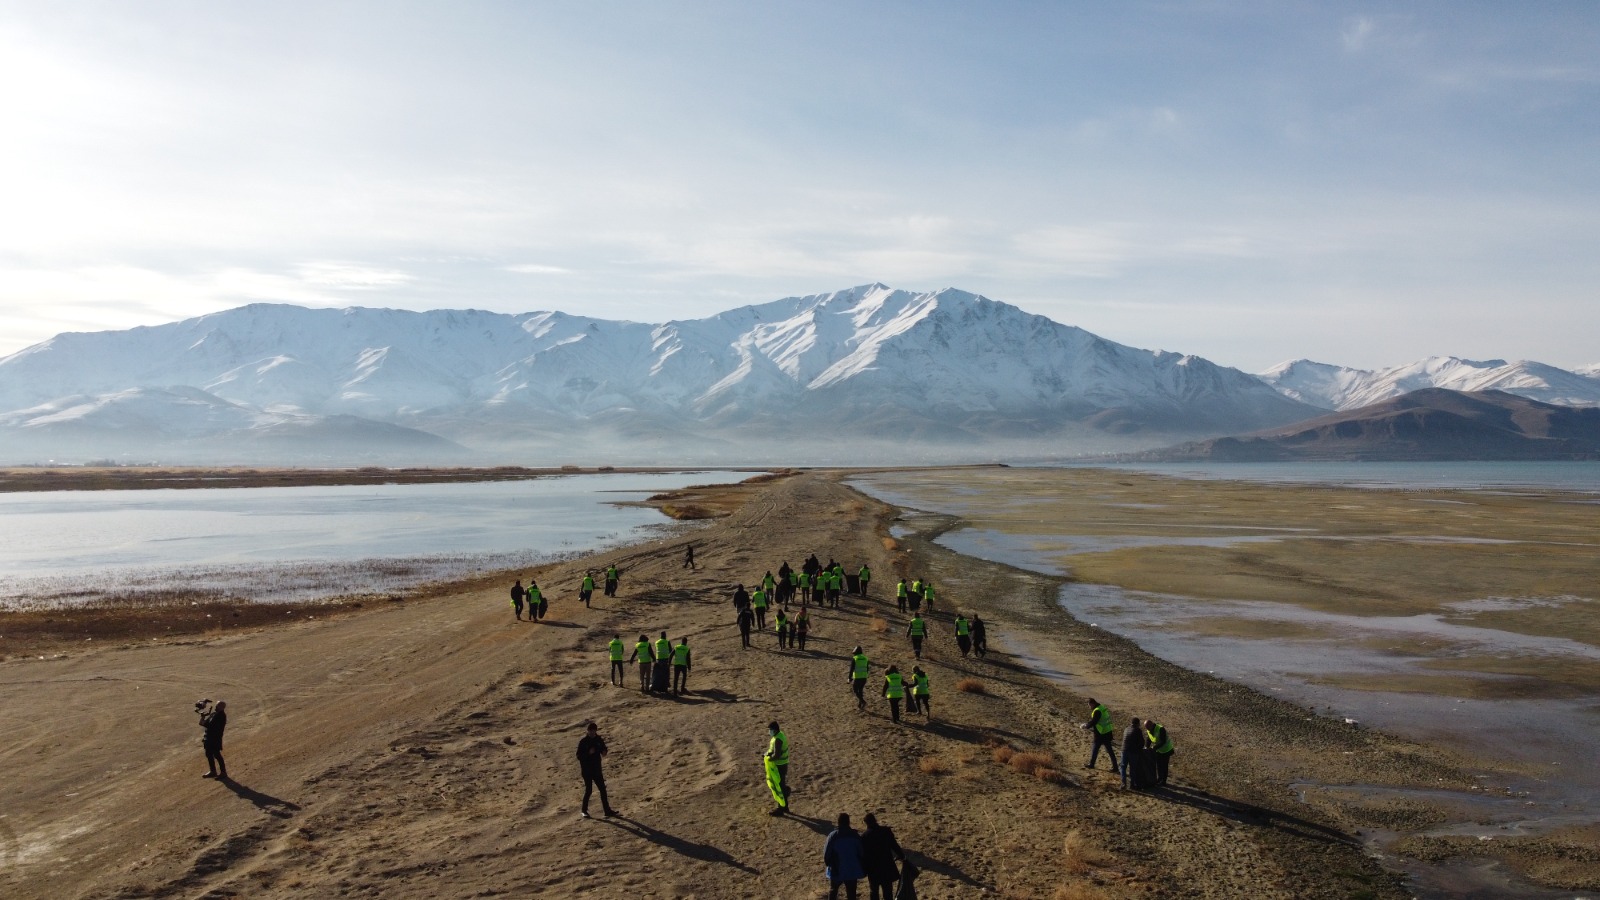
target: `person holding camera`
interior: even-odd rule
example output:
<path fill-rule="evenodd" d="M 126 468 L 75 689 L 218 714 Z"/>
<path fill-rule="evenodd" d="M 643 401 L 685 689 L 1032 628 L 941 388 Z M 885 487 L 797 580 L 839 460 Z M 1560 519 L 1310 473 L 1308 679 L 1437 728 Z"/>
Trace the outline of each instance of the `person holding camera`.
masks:
<path fill-rule="evenodd" d="M 203 700 L 196 704 L 196 712 L 200 715 L 199 724 L 204 730 L 202 742 L 209 770 L 203 777 L 227 780 L 228 776 L 222 752 L 224 731 L 227 723 L 226 705 L 225 701 L 217 701 L 214 705 L 208 700 Z"/>

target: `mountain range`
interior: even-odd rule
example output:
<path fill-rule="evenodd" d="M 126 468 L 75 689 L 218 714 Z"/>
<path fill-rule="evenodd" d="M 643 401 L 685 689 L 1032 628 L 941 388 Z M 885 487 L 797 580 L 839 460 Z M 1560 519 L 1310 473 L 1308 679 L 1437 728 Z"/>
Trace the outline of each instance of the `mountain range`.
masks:
<path fill-rule="evenodd" d="M 1342 411 L 1282 428 L 1238 436 L 1217 438 L 1139 454 L 1137 458 L 1150 461 L 1234 461 L 1359 460 L 1369 461 L 1498 460 L 1600 460 L 1600 408 L 1550 404 L 1498 390 L 1463 392 L 1440 388 L 1423 388 L 1358 409 Z"/>
<path fill-rule="evenodd" d="M 828 459 L 870 445 L 905 460 L 959 456 L 1001 440 L 1062 453 L 1081 443 L 1103 447 L 1260 427 L 1298 420 L 1317 411 L 1247 374 L 1194 356 L 1132 348 L 983 297 L 952 289 L 917 294 L 874 285 L 738 308 L 708 318 L 647 324 L 548 312 L 509 315 L 470 310 L 421 312 L 357 308 L 339 310 L 258 304 L 160 326 L 109 332 L 63 334 L 0 361 L 0 455 L 64 456 L 69 445 L 94 456 L 206 455 L 226 444 L 248 459 L 269 454 L 264 435 L 309 433 L 339 415 L 347 442 L 371 425 L 371 454 L 450 455 L 451 443 L 502 459 L 525 459 L 524 453 L 601 454 L 612 460 L 749 458 Z"/>
<path fill-rule="evenodd" d="M 93 458 L 202 462 L 310 461 L 645 462 L 928 462 L 1012 453 L 1063 457 L 1278 427 L 1435 380 L 1479 378 L 1499 387 L 1571 404 L 1600 403 L 1600 366 L 1574 373 L 1536 364 L 1431 360 L 1401 369 L 1367 372 L 1300 360 L 1256 376 L 1190 355 L 1132 348 L 996 301 L 954 289 L 920 294 L 876 284 L 733 309 L 711 317 L 650 324 L 543 311 L 515 315 L 469 310 L 311 309 L 281 304 L 256 304 L 164 325 L 94 333 L 66 333 L 0 360 L 0 464 Z"/>

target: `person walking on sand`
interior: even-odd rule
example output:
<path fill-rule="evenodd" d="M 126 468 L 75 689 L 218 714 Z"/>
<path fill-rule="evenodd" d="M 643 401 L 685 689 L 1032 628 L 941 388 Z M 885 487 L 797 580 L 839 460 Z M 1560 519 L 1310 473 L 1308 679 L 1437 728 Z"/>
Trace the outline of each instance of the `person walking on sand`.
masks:
<path fill-rule="evenodd" d="M 592 570 L 585 571 L 585 573 L 580 585 L 580 598 L 583 602 L 586 608 L 590 607 L 590 603 L 595 584 Z"/>
<path fill-rule="evenodd" d="M 970 624 L 973 653 L 979 658 L 985 658 L 987 653 L 986 636 L 986 627 L 979 614 L 974 614 Z"/>
<path fill-rule="evenodd" d="M 924 716 L 926 720 L 931 720 L 930 693 L 930 680 L 927 674 L 919 667 L 914 667 L 911 685 L 911 711 L 920 711 Z"/>
<path fill-rule="evenodd" d="M 906 579 L 902 577 L 899 580 L 896 587 L 896 593 L 897 607 L 899 612 L 903 613 L 907 611 L 908 597 L 908 588 Z"/>
<path fill-rule="evenodd" d="M 857 699 L 857 706 L 858 712 L 864 711 L 866 707 L 864 696 L 864 691 L 870 671 L 870 662 L 862 647 L 858 645 L 853 650 L 849 677 L 852 691 Z"/>
<path fill-rule="evenodd" d="M 666 631 L 662 631 L 659 638 L 654 645 L 653 651 L 654 661 L 652 671 L 652 690 L 658 694 L 665 695 L 670 689 L 670 671 L 673 648 Z"/>
<path fill-rule="evenodd" d="M 615 597 L 617 593 L 620 575 L 618 568 L 613 564 L 607 567 L 605 575 L 604 595 L 608 597 Z"/>
<path fill-rule="evenodd" d="M 914 614 L 908 625 L 906 633 L 910 638 L 915 658 L 920 661 L 923 641 L 926 635 L 926 623 L 919 614 Z"/>
<path fill-rule="evenodd" d="M 517 579 L 510 591 L 511 605 L 517 620 L 521 621 L 526 591 L 520 579 Z"/>
<path fill-rule="evenodd" d="M 766 626 L 766 613 L 768 606 L 768 598 L 764 591 L 758 589 L 751 597 L 751 605 L 754 611 L 756 627 L 764 630 Z"/>
<path fill-rule="evenodd" d="M 609 817 L 619 815 L 609 803 L 602 767 L 602 760 L 608 753 L 607 745 L 598 734 L 596 722 L 590 721 L 586 727 L 586 734 L 578 744 L 577 755 L 584 784 L 584 791 L 581 810 L 581 817 L 586 819 L 591 818 L 588 811 L 589 802 L 594 788 L 598 787 L 604 816 Z"/>
<path fill-rule="evenodd" d="M 746 590 L 743 583 L 736 584 L 732 598 L 732 602 L 736 610 L 742 609 L 751 603 L 751 596 Z"/>
<path fill-rule="evenodd" d="M 1118 770 L 1123 788 L 1145 789 L 1148 785 L 1145 776 L 1147 767 L 1144 763 L 1147 737 L 1139 719 L 1135 717 L 1131 719 L 1123 738 L 1121 765 Z"/>
<path fill-rule="evenodd" d="M 970 624 L 966 618 L 958 613 L 954 622 L 955 636 L 961 656 L 965 658 L 969 655 L 971 648 Z"/>
<path fill-rule="evenodd" d="M 640 689 L 641 693 L 648 693 L 650 688 L 651 674 L 654 657 L 651 644 L 646 634 L 641 634 L 632 654 L 629 659 L 630 663 L 637 660 L 639 667 Z"/>
<path fill-rule="evenodd" d="M 535 581 L 530 579 L 526 592 L 526 601 L 529 608 L 530 619 L 535 621 L 543 619 L 547 607 L 541 590 Z"/>
<path fill-rule="evenodd" d="M 623 686 L 625 682 L 624 656 L 625 646 L 619 635 L 615 635 L 608 645 L 608 651 L 611 671 L 610 676 L 611 683 L 616 686 Z"/>
<path fill-rule="evenodd" d="M 201 711 L 199 724 L 203 731 L 202 746 L 208 766 L 208 773 L 201 777 L 227 781 L 228 777 L 223 752 L 223 737 L 227 723 L 226 702 L 219 700 L 207 710 Z"/>
<path fill-rule="evenodd" d="M 1109 710 L 1093 698 L 1089 698 L 1091 713 L 1089 720 L 1080 727 L 1092 731 L 1094 740 L 1090 759 L 1084 768 L 1094 769 L 1100 751 L 1103 747 L 1107 753 L 1113 773 L 1118 771 L 1118 762 L 1113 744 L 1114 726 Z"/>
<path fill-rule="evenodd" d="M 930 615 L 933 614 L 935 607 L 935 590 L 931 581 L 923 583 L 921 593 L 922 601 Z"/>
<path fill-rule="evenodd" d="M 904 684 L 903 677 L 896 666 L 890 666 L 886 672 L 883 696 L 890 702 L 892 722 L 900 723 L 900 712 L 901 702 L 904 696 Z"/>
<path fill-rule="evenodd" d="M 750 637 L 754 620 L 754 614 L 748 606 L 740 609 L 737 615 L 737 622 L 740 632 L 743 649 L 748 650 L 750 646 Z"/>
<path fill-rule="evenodd" d="M 787 630 L 788 620 L 783 610 L 780 609 L 776 611 L 775 626 L 779 650 L 784 649 L 787 641 L 788 632 Z"/>
<path fill-rule="evenodd" d="M 697 566 L 695 560 L 694 549 L 694 545 L 691 543 L 686 546 L 683 567 L 692 570 L 696 570 Z"/>
<path fill-rule="evenodd" d="M 871 579 L 871 572 L 869 566 L 864 562 L 858 572 L 858 594 L 863 597 L 868 597 L 868 590 Z"/>
<path fill-rule="evenodd" d="M 810 617 L 806 610 L 803 608 L 795 618 L 793 626 L 798 643 L 798 649 L 803 652 L 806 648 L 806 644 L 809 632 Z"/>
<path fill-rule="evenodd" d="M 687 678 L 691 668 L 691 652 L 686 637 L 680 637 L 680 643 L 673 649 L 673 695 L 681 695 L 687 692 Z"/>
<path fill-rule="evenodd" d="M 1163 725 L 1153 720 L 1146 720 L 1146 732 L 1149 745 L 1154 758 L 1156 770 L 1155 785 L 1162 786 L 1167 784 L 1170 763 L 1175 747 L 1169 732 Z"/>
<path fill-rule="evenodd" d="M 858 900 L 858 881 L 866 876 L 862 840 L 850 825 L 850 816 L 842 812 L 838 817 L 836 830 L 827 836 L 823 852 L 826 871 L 830 884 L 829 900 L 837 900 L 840 887 L 844 886 L 847 900 Z"/>
<path fill-rule="evenodd" d="M 895 861 L 905 861 L 905 853 L 899 845 L 891 828 L 879 825 L 874 813 L 865 815 L 865 829 L 861 836 L 863 849 L 864 870 L 869 886 L 868 900 L 879 900 L 880 892 L 882 900 L 894 900 L 893 894 L 900 875 Z"/>
<path fill-rule="evenodd" d="M 776 720 L 769 723 L 769 743 L 764 755 L 764 767 L 766 775 L 766 782 L 776 803 L 775 807 L 769 814 L 775 816 L 784 816 L 789 810 L 789 791 L 787 776 L 791 748 L 787 737 Z"/>
<path fill-rule="evenodd" d="M 791 649 L 795 649 L 797 641 L 797 625 L 795 619 L 790 619 L 787 626 L 787 646 Z"/>
<path fill-rule="evenodd" d="M 776 580 L 772 572 L 769 569 L 763 576 L 760 586 L 770 600 L 777 602 L 776 592 Z"/>

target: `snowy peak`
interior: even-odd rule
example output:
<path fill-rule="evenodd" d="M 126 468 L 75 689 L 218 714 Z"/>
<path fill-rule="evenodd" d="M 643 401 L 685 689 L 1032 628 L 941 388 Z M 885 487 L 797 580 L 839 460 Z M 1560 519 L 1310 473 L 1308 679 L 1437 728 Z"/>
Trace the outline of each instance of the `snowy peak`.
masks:
<path fill-rule="evenodd" d="M 1600 405 L 1600 379 L 1533 361 L 1477 360 L 1440 356 L 1375 371 L 1354 369 L 1301 359 L 1281 364 L 1257 376 L 1287 396 L 1325 409 L 1346 410 L 1372 405 L 1416 390 L 1438 388 L 1467 392 L 1497 390 L 1547 403 L 1571 406 Z"/>

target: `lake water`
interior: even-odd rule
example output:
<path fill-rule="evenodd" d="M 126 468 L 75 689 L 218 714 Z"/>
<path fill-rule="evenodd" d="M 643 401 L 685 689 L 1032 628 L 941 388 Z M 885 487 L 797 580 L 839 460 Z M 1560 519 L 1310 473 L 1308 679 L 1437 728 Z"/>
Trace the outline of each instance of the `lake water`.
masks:
<path fill-rule="evenodd" d="M 418 582 L 526 565 L 634 541 L 670 521 L 653 509 L 613 505 L 693 484 L 737 482 L 751 473 L 689 472 L 665 474 L 574 475 L 517 481 L 389 485 L 0 493 L 0 606 L 86 602 L 110 595 L 155 595 L 172 590 L 264 600 L 304 599 L 331 593 L 393 591 Z"/>

